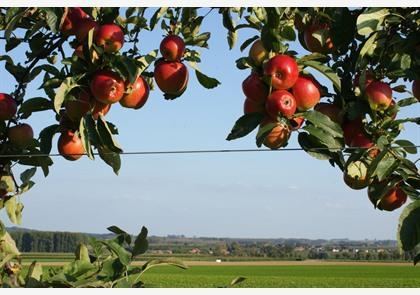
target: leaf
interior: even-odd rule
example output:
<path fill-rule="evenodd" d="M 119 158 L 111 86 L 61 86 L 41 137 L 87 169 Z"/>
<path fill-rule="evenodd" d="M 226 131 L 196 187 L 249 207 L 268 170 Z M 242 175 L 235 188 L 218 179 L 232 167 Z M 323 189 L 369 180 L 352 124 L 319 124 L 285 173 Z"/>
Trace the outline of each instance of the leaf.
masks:
<path fill-rule="evenodd" d="M 82 243 L 80 243 L 77 247 L 75 251 L 75 260 L 79 260 L 82 261 L 91 263 L 90 262 L 90 261 L 88 249 L 86 245 Z"/>
<path fill-rule="evenodd" d="M 315 126 L 311 124 L 308 124 L 302 128 L 303 130 L 307 131 L 311 135 L 317 138 L 318 138 L 319 142 L 323 144 L 327 147 L 331 149 L 336 151 L 342 149 L 344 146 L 344 144 L 336 139 L 324 130 Z"/>
<path fill-rule="evenodd" d="M 23 115 L 21 117 L 25 119 L 29 117 L 33 112 L 37 112 L 46 110 L 54 108 L 53 107 L 52 102 L 48 99 L 40 97 L 36 97 L 27 100 L 23 102 L 19 109 L 18 113 Z"/>
<path fill-rule="evenodd" d="M 266 124 L 262 127 L 259 128 L 256 137 L 256 146 L 260 148 L 264 142 L 269 133 L 273 130 L 274 127 L 276 127 L 276 123 L 269 123 L 267 124 Z"/>
<path fill-rule="evenodd" d="M 364 12 L 358 16 L 356 24 L 357 26 L 357 30 L 359 35 L 365 36 L 369 35 L 374 32 L 377 31 L 382 24 L 385 17 L 390 13 L 388 9 L 386 8 L 381 8 L 375 7 L 377 8 L 369 8 Z"/>
<path fill-rule="evenodd" d="M 143 56 L 141 58 L 137 59 L 137 63 L 139 74 L 140 75 L 148 68 L 150 64 L 151 64 L 155 61 L 158 54 L 158 50 L 154 50 Z"/>
<path fill-rule="evenodd" d="M 417 149 L 415 145 L 411 142 L 407 140 L 396 140 L 395 143 L 404 148 L 405 151 L 411 154 L 415 154 L 417 153 Z"/>
<path fill-rule="evenodd" d="M 74 81 L 73 77 L 67 77 L 61 84 L 56 93 L 54 100 L 54 109 L 58 115 L 59 113 L 62 105 L 65 100 L 66 96 L 69 94 L 72 89 L 78 86 L 76 82 Z"/>
<path fill-rule="evenodd" d="M 240 51 L 242 52 L 244 50 L 251 44 L 255 41 L 259 39 L 259 36 L 257 35 L 254 36 L 244 41 L 240 47 Z"/>
<path fill-rule="evenodd" d="M 131 244 L 131 235 L 129 234 L 125 231 L 114 225 L 107 228 L 110 231 L 120 236 L 122 236 L 127 243 L 127 244 Z"/>
<path fill-rule="evenodd" d="M 86 118 L 88 117 L 92 120 L 91 116 L 87 115 L 89 116 L 84 117 L 82 117 L 79 126 L 79 132 L 83 147 L 87 154 L 89 158 L 89 159 L 94 160 L 94 154 L 93 154 L 89 136 L 90 132 L 89 131 L 89 126 L 95 126 L 94 125 L 94 123 L 90 125 L 87 124 L 86 122 Z M 96 131 L 97 130 L 93 131 L 96 132 Z"/>
<path fill-rule="evenodd" d="M 300 65 L 302 62 L 314 60 L 326 61 L 327 58 L 328 57 L 320 53 L 312 53 L 308 55 L 306 55 L 304 56 L 299 59 L 298 62 Z"/>
<path fill-rule="evenodd" d="M 320 128 L 322 129 L 328 134 L 335 138 L 343 138 L 343 132 L 340 125 L 333 121 L 327 116 L 317 111 L 310 111 L 303 113 L 302 117 L 304 117 L 315 126 Z"/>
<path fill-rule="evenodd" d="M 121 161 L 119 153 L 116 153 L 111 151 L 105 147 L 101 146 L 98 146 L 97 148 L 100 156 L 103 161 L 107 164 L 112 167 L 115 174 L 118 175 L 119 171 L 121 167 Z"/>
<path fill-rule="evenodd" d="M 7 42 L 5 47 L 6 51 L 7 52 L 8 52 L 12 50 L 17 47 L 17 46 L 21 44 L 22 40 L 17 38 L 11 37 L 8 42 Z"/>
<path fill-rule="evenodd" d="M 100 139 L 103 144 L 104 145 L 111 151 L 117 153 L 121 153 L 122 151 L 121 147 L 119 145 L 113 136 L 111 131 L 106 121 L 103 116 L 103 115 L 100 114 L 98 119 L 97 122 L 97 127 Z"/>
<path fill-rule="evenodd" d="M 137 237 L 134 243 L 134 247 L 132 252 L 132 256 L 134 257 L 138 255 L 142 254 L 146 252 L 148 248 L 148 244 L 147 237 L 148 231 L 146 227 L 142 227 L 141 231 Z"/>
<path fill-rule="evenodd" d="M 63 14 L 60 10 L 61 9 L 53 8 L 45 8 L 43 9 L 45 12 L 46 16 L 45 18 L 46 22 L 50 29 L 53 33 L 57 33 L 59 29 L 60 23 L 61 18 Z"/>
<path fill-rule="evenodd" d="M 33 176 L 35 175 L 37 169 L 35 166 L 34 168 L 30 168 L 21 173 L 20 178 L 22 182 L 22 183 L 26 183 L 30 181 Z"/>
<path fill-rule="evenodd" d="M 156 25 L 158 20 L 165 14 L 168 9 L 167 7 L 161 7 L 155 12 L 150 20 L 150 30 L 153 30 L 155 26 Z"/>
<path fill-rule="evenodd" d="M 198 70 L 195 70 L 195 72 L 197 79 L 202 86 L 208 89 L 211 89 L 216 87 L 221 84 L 217 79 L 210 77 L 204 74 Z"/>
<path fill-rule="evenodd" d="M 41 152 L 45 154 L 49 154 L 51 150 L 52 146 L 52 140 L 55 134 L 59 132 L 61 126 L 57 124 L 53 124 L 45 128 L 41 131 L 39 135 L 40 147 Z"/>
<path fill-rule="evenodd" d="M 338 91 L 339 92 L 341 92 L 341 83 L 340 79 L 336 73 L 329 67 L 317 61 L 311 60 L 305 60 L 299 63 L 303 64 L 303 65 L 311 67 L 315 69 L 328 78 L 333 84 Z"/>
<path fill-rule="evenodd" d="M 34 155 L 32 156 L 28 156 L 20 158 L 18 162 L 19 164 L 24 165 L 39 167 L 41 167 L 45 176 L 49 175 L 49 168 L 53 163 L 53 162 L 50 157 L 42 155 L 45 154 L 35 149 L 31 151 L 31 155 Z"/>
<path fill-rule="evenodd" d="M 103 244 L 110 250 L 117 255 L 117 256 L 119 260 L 124 266 L 128 266 L 130 263 L 131 254 L 120 245 L 114 241 L 112 240 L 108 240 L 106 241 L 101 241 L 102 245 Z"/>
<path fill-rule="evenodd" d="M 326 147 L 319 143 L 319 140 L 307 133 L 302 132 L 298 134 L 298 141 L 301 147 L 310 155 L 320 160 L 327 160 L 331 159 L 331 156 L 328 150 L 322 148 L 326 148 Z"/>
<path fill-rule="evenodd" d="M 258 113 L 250 113 L 244 115 L 237 120 L 234 125 L 230 133 L 225 140 L 229 140 L 228 141 L 243 137 L 247 135 L 251 132 L 256 128 L 258 127 L 264 117 L 264 114 Z"/>
<path fill-rule="evenodd" d="M 414 257 L 413 262 L 414 266 L 417 265 L 417 264 L 420 260 L 420 253 L 416 253 L 418 254 Z"/>
<path fill-rule="evenodd" d="M 234 286 L 239 284 L 246 280 L 246 278 L 244 277 L 237 277 L 235 278 L 230 282 L 229 286 Z"/>
<path fill-rule="evenodd" d="M 130 84 L 134 83 L 138 75 L 138 68 L 134 60 L 128 57 L 124 56 L 120 55 L 122 56 L 117 56 L 113 64 L 114 67 L 120 70 L 121 73 L 126 77 Z"/>
<path fill-rule="evenodd" d="M 145 263 L 142 267 L 142 271 L 144 272 L 148 270 L 153 267 L 163 265 L 170 265 L 178 267 L 183 269 L 187 269 L 188 267 L 181 261 L 177 259 L 154 259 L 156 260 L 151 260 Z"/>
<path fill-rule="evenodd" d="M 6 25 L 4 35 L 6 41 L 9 41 L 12 33 L 15 28 L 16 25 L 21 19 L 25 13 L 27 9 L 21 8 L 19 13 L 15 14 Z"/>
<path fill-rule="evenodd" d="M 229 31 L 228 34 L 227 39 L 229 47 L 229 49 L 233 49 L 234 45 L 235 46 L 237 39 L 237 31 Z"/>
<path fill-rule="evenodd" d="M 397 241 L 399 248 L 405 251 L 410 251 L 414 249 L 420 242 L 420 200 L 413 202 L 406 206 L 400 216 L 399 221 L 397 237 Z"/>
<path fill-rule="evenodd" d="M 16 197 L 14 196 L 6 200 L 4 205 L 8 216 L 10 221 L 15 224 L 18 224 L 18 222 L 16 214 L 16 210 L 17 206 Z"/>
<path fill-rule="evenodd" d="M 294 28 L 291 26 L 281 26 L 279 32 L 281 37 L 285 40 L 291 41 L 295 41 L 296 39 L 296 34 Z"/>
<path fill-rule="evenodd" d="M 370 36 L 363 45 L 363 46 L 360 51 L 358 59 L 358 63 L 361 63 L 359 62 L 365 55 L 372 56 L 374 51 L 376 47 L 376 41 L 378 34 L 376 31 L 375 33 Z"/>
<path fill-rule="evenodd" d="M 3 232 L 5 233 L 1 236 L 0 237 L 0 253 L 2 253 L 4 255 L 11 255 L 12 257 L 19 256 L 20 254 L 19 250 L 17 249 L 15 241 L 12 238 L 8 232 Z"/>
<path fill-rule="evenodd" d="M 33 261 L 29 267 L 28 270 L 25 280 L 25 286 L 26 288 L 30 288 L 41 287 L 41 278 L 43 274 L 43 270 L 41 265 L 37 262 Z"/>

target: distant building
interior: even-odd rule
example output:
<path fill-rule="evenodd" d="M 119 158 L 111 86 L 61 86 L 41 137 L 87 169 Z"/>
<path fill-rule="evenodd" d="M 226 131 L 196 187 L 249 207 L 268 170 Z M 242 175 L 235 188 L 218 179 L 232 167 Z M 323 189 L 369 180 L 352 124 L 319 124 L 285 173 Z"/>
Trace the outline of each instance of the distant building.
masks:
<path fill-rule="evenodd" d="M 201 250 L 197 248 L 194 248 L 190 250 L 189 253 L 192 254 L 200 254 L 201 252 Z"/>
<path fill-rule="evenodd" d="M 305 247 L 301 246 L 297 247 L 295 247 L 294 250 L 296 252 L 301 252 L 305 251 Z"/>
<path fill-rule="evenodd" d="M 334 253 L 338 253 L 341 251 L 339 249 L 333 248 L 332 251 Z"/>

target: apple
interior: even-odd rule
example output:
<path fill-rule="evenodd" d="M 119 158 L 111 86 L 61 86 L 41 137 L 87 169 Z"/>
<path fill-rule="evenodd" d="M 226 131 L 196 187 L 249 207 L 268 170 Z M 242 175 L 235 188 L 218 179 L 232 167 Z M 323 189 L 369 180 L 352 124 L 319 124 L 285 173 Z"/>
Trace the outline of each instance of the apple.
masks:
<path fill-rule="evenodd" d="M 155 63 L 154 76 L 157 84 L 161 91 L 167 94 L 173 95 L 177 95 L 183 92 L 187 86 L 188 80 L 188 71 L 186 67 L 183 63 L 175 61 L 165 61 L 161 60 Z"/>
<path fill-rule="evenodd" d="M 257 39 L 252 45 L 249 51 L 249 58 L 253 61 L 256 66 L 260 66 L 263 62 L 268 56 L 268 52 L 265 49 L 261 40 L 262 39 Z"/>
<path fill-rule="evenodd" d="M 110 104 L 118 102 L 123 97 L 125 89 L 125 84 L 123 80 L 116 73 L 109 70 L 100 70 L 95 73 L 92 78 L 90 84 L 90 89 L 92 93 L 96 100 L 105 104 Z"/>
<path fill-rule="evenodd" d="M 17 111 L 17 105 L 14 99 L 9 95 L 4 93 L 0 93 L 0 120 L 8 120 L 12 119 L 15 115 Z"/>
<path fill-rule="evenodd" d="M 419 102 L 420 100 L 420 79 L 413 81 L 412 86 L 412 92 L 414 96 L 415 97 L 416 97 Z"/>
<path fill-rule="evenodd" d="M 265 104 L 256 102 L 255 101 L 248 98 L 246 98 L 244 102 L 244 114 L 252 113 L 256 112 L 261 113 L 265 113 Z"/>
<path fill-rule="evenodd" d="M 242 89 L 246 97 L 256 102 L 260 103 L 264 103 L 266 100 L 269 93 L 269 89 L 261 79 L 257 73 L 252 73 L 243 81 L 242 85 Z"/>
<path fill-rule="evenodd" d="M 334 122 L 340 125 L 342 125 L 343 121 L 343 116 L 341 108 L 334 104 L 321 102 L 316 105 L 315 104 L 314 110 L 315 110 L 327 116 Z"/>
<path fill-rule="evenodd" d="M 127 92 L 119 102 L 123 107 L 137 109 L 141 108 L 146 102 L 148 98 L 149 94 L 149 86 L 148 84 L 142 76 L 139 76 L 135 82 L 131 85 L 126 85 Z"/>
<path fill-rule="evenodd" d="M 266 137 L 263 143 L 264 146 L 271 149 L 277 149 L 281 147 L 286 145 L 290 137 L 291 132 L 288 126 L 279 122 L 271 120 L 272 119 L 266 119 L 260 124 L 260 128 L 262 128 L 266 125 L 268 124 L 275 123 L 276 125 L 270 132 Z"/>
<path fill-rule="evenodd" d="M 296 106 L 299 111 L 305 111 L 310 109 L 318 103 L 320 99 L 320 95 L 319 84 L 311 78 L 300 76 L 297 80 L 293 86 L 292 91 L 293 95 L 296 100 Z"/>
<path fill-rule="evenodd" d="M 168 35 L 161 41 L 160 46 L 160 51 L 164 59 L 165 59 L 169 61 L 180 61 L 180 60 L 183 56 L 185 52 L 185 45 L 184 40 L 180 37 L 176 35 Z"/>
<path fill-rule="evenodd" d="M 34 137 L 33 129 L 32 128 L 29 124 L 23 123 L 24 124 L 17 125 L 10 128 L 9 127 L 8 133 L 8 137 L 11 143 L 16 146 L 20 148 L 26 148 L 32 141 Z"/>
<path fill-rule="evenodd" d="M 75 100 L 70 100 L 65 102 L 65 109 L 68 116 L 71 120 L 75 122 L 79 122 L 82 117 L 89 112 L 91 108 L 90 104 L 91 96 L 87 91 L 82 89 L 77 95 Z"/>
<path fill-rule="evenodd" d="M 61 27 L 61 31 L 65 37 L 66 36 L 72 35 L 76 33 L 76 28 L 81 20 L 88 18 L 90 18 L 90 16 L 83 11 L 82 8 L 78 7 L 73 7 L 69 8 L 66 16 Z"/>
<path fill-rule="evenodd" d="M 369 139 L 363 132 L 361 133 L 356 133 L 353 137 L 349 146 L 351 147 L 368 148 L 372 147 L 374 144 L 371 139 Z"/>
<path fill-rule="evenodd" d="M 95 31 L 94 36 L 95 44 L 99 46 L 103 46 L 105 52 L 110 53 L 116 52 L 120 50 L 124 43 L 124 34 L 120 26 L 113 24 L 105 24 L 98 27 Z"/>
<path fill-rule="evenodd" d="M 96 31 L 98 27 L 98 26 L 97 22 L 89 18 L 84 18 L 78 23 L 77 24 L 75 31 L 76 38 L 79 42 L 79 43 L 83 42 L 88 35 L 89 31 L 93 29 L 94 30 Z"/>
<path fill-rule="evenodd" d="M 329 25 L 325 23 L 319 24 L 313 24 L 307 27 L 304 33 L 304 41 L 306 46 L 309 51 L 313 52 L 317 52 L 325 54 L 329 53 L 334 49 L 334 45 L 329 35 Z M 318 33 L 326 37 L 323 45 L 318 39 L 313 36 L 314 33 Z"/>
<path fill-rule="evenodd" d="M 305 118 L 303 117 L 294 117 L 289 120 L 289 121 L 292 127 L 291 130 L 294 131 L 295 131 L 301 128 L 305 120 Z"/>
<path fill-rule="evenodd" d="M 390 105 L 392 101 L 392 91 L 391 87 L 387 84 L 383 82 L 378 81 L 374 81 L 368 85 L 366 88 L 365 92 L 370 106 L 372 110 L 379 110 L 379 111 L 387 109 Z"/>
<path fill-rule="evenodd" d="M 375 82 L 375 77 L 371 72 L 367 71 L 365 75 L 365 81 L 364 88 L 362 89 L 366 89 L 366 87 L 370 85 L 374 80 Z M 360 77 L 360 73 L 357 73 L 355 76 L 353 83 L 354 87 L 360 87 L 359 83 Z"/>
<path fill-rule="evenodd" d="M 93 108 L 91 112 L 92 113 L 92 117 L 96 120 L 99 118 L 99 114 L 102 114 L 102 116 L 105 116 L 109 111 L 111 107 L 111 104 L 105 104 L 95 100 L 93 103 Z"/>
<path fill-rule="evenodd" d="M 61 155 L 66 159 L 72 161 L 78 160 L 79 159 L 84 155 L 85 151 L 81 140 L 74 132 L 70 130 L 65 130 L 67 131 L 62 132 L 58 140 L 58 150 Z"/>
<path fill-rule="evenodd" d="M 296 101 L 292 94 L 285 90 L 276 90 L 269 95 L 267 99 L 266 106 L 266 110 L 268 114 L 273 120 L 277 120 L 278 114 L 280 113 L 284 116 L 288 118 L 292 117 L 296 111 Z"/>
<path fill-rule="evenodd" d="M 359 134 L 364 132 L 364 126 L 361 118 L 358 118 L 353 120 L 349 121 L 343 123 L 342 127 L 344 140 L 346 144 L 346 145 L 350 146 L 352 142 L 353 138 L 356 134 Z"/>
<path fill-rule="evenodd" d="M 361 161 L 354 161 L 349 164 L 345 169 L 343 177 L 345 183 L 351 188 L 357 190 L 363 189 L 369 185 L 369 179 L 367 175 L 367 171 L 368 169 L 366 165 L 366 164 Z"/>
<path fill-rule="evenodd" d="M 264 70 L 264 74 L 272 78 L 272 88 L 279 90 L 284 90 L 290 88 L 294 85 L 298 78 L 299 69 L 297 64 L 294 58 L 287 55 L 277 55 L 270 59 L 265 65 Z"/>
<path fill-rule="evenodd" d="M 376 207 L 381 210 L 389 211 L 393 211 L 396 209 L 400 208 L 407 200 L 407 195 L 399 186 L 399 184 L 397 184 L 392 188 L 379 199 L 379 201 L 373 196 L 370 190 L 368 190 L 368 196 L 370 200 L 373 204 L 376 204 Z M 386 182 L 387 180 L 383 181 Z"/>

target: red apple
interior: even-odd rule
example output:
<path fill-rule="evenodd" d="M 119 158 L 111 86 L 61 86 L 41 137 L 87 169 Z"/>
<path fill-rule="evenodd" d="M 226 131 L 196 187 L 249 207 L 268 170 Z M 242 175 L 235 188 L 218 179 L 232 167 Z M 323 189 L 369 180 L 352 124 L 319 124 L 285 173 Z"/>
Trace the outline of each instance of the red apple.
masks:
<path fill-rule="evenodd" d="M 367 71 L 365 75 L 365 81 L 364 90 L 368 86 L 374 81 L 375 81 L 375 77 L 371 72 Z M 360 87 L 359 83 L 360 77 L 360 73 L 357 73 L 355 76 L 353 84 L 356 87 Z"/>
<path fill-rule="evenodd" d="M 167 35 L 161 42 L 160 47 L 160 51 L 164 59 L 168 60 L 169 61 L 181 61 L 179 60 L 183 57 L 185 50 L 185 45 L 184 40 L 180 37 L 176 35 Z"/>
<path fill-rule="evenodd" d="M 363 133 L 365 132 L 363 127 L 363 123 L 361 118 L 359 118 L 354 120 L 345 122 L 342 126 L 344 140 L 346 144 L 346 145 L 351 146 L 351 145 L 353 138 L 356 134 Z"/>
<path fill-rule="evenodd" d="M 292 89 L 293 95 L 296 100 L 297 109 L 301 111 L 305 111 L 310 109 L 316 105 L 319 102 L 320 98 L 319 84 L 311 78 L 301 76 L 297 80 Z"/>
<path fill-rule="evenodd" d="M 392 101 L 392 91 L 391 87 L 387 84 L 383 82 L 378 81 L 374 81 L 366 87 L 366 95 L 370 106 L 372 110 L 383 110 L 387 109 L 390 105 Z"/>
<path fill-rule="evenodd" d="M 9 95 L 4 93 L 0 93 L 0 120 L 8 120 L 12 119 L 15 115 L 17 111 L 17 105 L 14 99 Z"/>
<path fill-rule="evenodd" d="M 68 116 L 71 120 L 75 122 L 79 122 L 82 117 L 87 113 L 88 113 L 91 108 L 90 103 L 91 98 L 89 93 L 85 90 L 82 89 L 76 96 L 76 100 L 72 100 L 65 102 L 65 109 Z"/>
<path fill-rule="evenodd" d="M 420 79 L 413 81 L 412 86 L 412 90 L 414 97 L 416 97 L 420 102 Z"/>
<path fill-rule="evenodd" d="M 29 124 L 23 123 L 24 124 L 17 125 L 8 129 L 8 137 L 11 143 L 16 146 L 20 148 L 25 148 L 32 142 L 33 138 L 34 135 L 33 130 Z"/>
<path fill-rule="evenodd" d="M 162 92 L 172 95 L 177 95 L 183 92 L 187 86 L 188 80 L 188 71 L 186 67 L 183 63 L 175 61 L 158 61 L 155 65 L 154 73 L 154 77 L 158 86 Z"/>
<path fill-rule="evenodd" d="M 356 133 L 353 137 L 349 146 L 351 147 L 368 148 L 372 147 L 374 144 L 371 139 L 369 139 L 365 133 Z"/>
<path fill-rule="evenodd" d="M 90 18 L 90 16 L 83 11 L 80 7 L 72 7 L 68 9 L 68 12 L 65 18 L 61 27 L 61 31 L 65 37 L 76 33 L 76 29 L 78 25 L 83 19 Z"/>
<path fill-rule="evenodd" d="M 269 92 L 268 88 L 263 81 L 262 81 L 257 73 L 252 73 L 243 81 L 242 85 L 242 89 L 246 97 L 256 102 L 262 103 L 266 101 Z"/>
<path fill-rule="evenodd" d="M 284 90 L 290 88 L 294 85 L 298 78 L 299 69 L 297 64 L 294 58 L 286 55 L 277 55 L 270 59 L 266 64 L 264 68 L 264 74 L 272 78 L 272 85 L 274 89 L 280 90 Z"/>
<path fill-rule="evenodd" d="M 96 45 L 104 47 L 104 51 L 108 53 L 118 52 L 122 47 L 124 43 L 124 34 L 120 26 L 113 24 L 106 24 L 98 27 L 95 31 L 94 39 Z"/>
<path fill-rule="evenodd" d="M 70 130 L 66 130 L 65 132 L 62 132 L 58 140 L 58 150 L 61 155 L 66 159 L 72 161 L 78 160 L 79 159 L 84 155 L 85 151 L 81 140 L 74 132 Z"/>
<path fill-rule="evenodd" d="M 265 104 L 256 102 L 255 101 L 248 98 L 246 98 L 244 102 L 244 114 L 252 113 L 256 112 L 261 113 L 265 113 Z"/>
<path fill-rule="evenodd" d="M 269 95 L 267 99 L 266 106 L 266 110 L 268 114 L 273 120 L 277 119 L 279 112 L 283 115 L 288 118 L 292 117 L 296 111 L 296 101 L 292 94 L 285 90 L 276 90 Z"/>
<path fill-rule="evenodd" d="M 304 41 L 306 46 L 309 51 L 313 52 L 317 52 L 327 54 L 331 52 L 334 48 L 334 45 L 329 35 L 329 25 L 325 23 L 321 24 L 313 24 L 307 27 L 305 31 L 304 32 Z M 324 42 L 326 44 L 322 44 L 318 39 L 313 36 L 314 33 L 318 33 L 322 34 L 326 36 L 326 38 Z"/>
<path fill-rule="evenodd" d="M 93 29 L 95 30 L 99 27 L 98 26 L 97 22 L 89 18 L 85 18 L 81 20 L 80 21 L 77 25 L 75 31 L 76 37 L 77 39 L 80 43 L 83 42 L 88 35 L 89 31 Z"/>
<path fill-rule="evenodd" d="M 128 93 L 124 95 L 122 99 L 119 101 L 122 106 L 128 108 L 138 109 L 142 107 L 146 102 L 148 98 L 149 94 L 149 86 L 145 80 L 142 76 L 139 76 L 135 82 L 131 85 L 127 85 L 127 89 Z"/>
<path fill-rule="evenodd" d="M 90 88 L 91 92 L 96 100 L 105 104 L 110 104 L 118 102 L 124 95 L 125 87 L 124 81 L 115 73 L 111 71 L 107 70 L 102 70 L 95 73 L 91 79 Z"/>
<path fill-rule="evenodd" d="M 269 119 L 265 119 L 260 125 L 260 129 L 264 127 L 264 126 L 268 124 L 275 123 L 276 125 L 266 137 L 263 143 L 263 145 L 271 149 L 277 149 L 281 147 L 286 145 L 291 134 L 290 130 L 288 126 L 274 120 Z"/>

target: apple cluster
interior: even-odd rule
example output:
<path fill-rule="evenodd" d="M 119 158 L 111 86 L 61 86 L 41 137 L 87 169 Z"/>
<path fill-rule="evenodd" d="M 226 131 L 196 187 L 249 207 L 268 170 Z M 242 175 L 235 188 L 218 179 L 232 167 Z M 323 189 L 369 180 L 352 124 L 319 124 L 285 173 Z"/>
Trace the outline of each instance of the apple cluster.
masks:
<path fill-rule="evenodd" d="M 181 58 L 184 56 L 185 50 L 185 44 L 183 39 L 177 35 L 170 34 L 161 41 L 160 50 L 162 57 L 155 62 L 154 77 L 156 83 L 161 91 L 170 96 L 176 97 L 181 95 L 186 90 L 189 76 L 187 67 L 181 62 Z"/>
<path fill-rule="evenodd" d="M 122 107 L 136 109 L 143 107 L 147 100 L 149 95 L 149 86 L 145 79 L 139 75 L 133 84 L 122 78 L 117 73 L 107 66 L 102 65 L 101 61 L 102 59 L 101 54 L 108 55 L 117 54 L 124 44 L 124 33 L 121 27 L 113 23 L 100 24 L 96 21 L 79 7 L 69 8 L 61 30 L 63 35 L 67 37 L 75 35 L 77 41 L 73 55 L 82 60 L 86 58 L 84 52 L 84 43 L 90 31 L 93 30 L 93 40 L 96 46 L 103 49 L 101 53 L 92 48 L 91 56 L 97 70 L 89 77 L 89 81 L 84 86 L 78 87 L 71 93 L 75 99 L 65 101 L 64 106 L 64 110 L 61 114 L 60 123 L 62 127 L 62 131 L 58 141 L 58 151 L 65 159 L 73 161 L 79 159 L 85 152 L 82 142 L 76 131 L 82 117 L 89 113 L 96 121 L 100 115 L 104 116 L 109 112 L 111 105 L 118 102 Z"/>
<path fill-rule="evenodd" d="M 273 149 L 277 149 L 287 144 L 292 131 L 299 129 L 304 122 L 304 118 L 297 113 L 306 111 L 317 105 L 320 100 L 321 94 L 319 83 L 311 76 L 300 73 L 296 60 L 292 57 L 284 54 L 278 54 L 268 59 L 268 54 L 263 45 L 261 40 L 256 40 L 251 47 L 249 53 L 249 57 L 257 67 L 262 67 L 262 72 L 254 71 L 242 82 L 242 89 L 246 97 L 244 104 L 244 114 L 255 113 L 255 112 L 264 114 L 265 118 L 261 122 L 260 128 L 264 128 L 267 124 L 275 123 L 275 126 L 266 137 L 263 143 L 266 147 Z"/>

